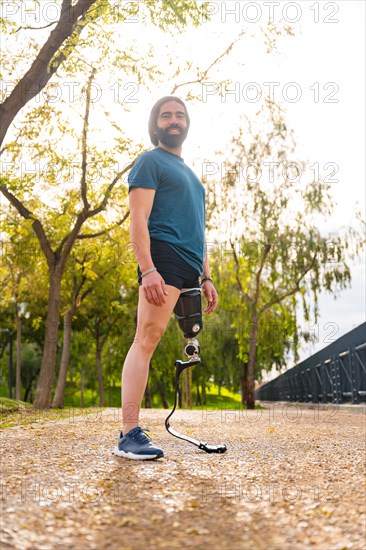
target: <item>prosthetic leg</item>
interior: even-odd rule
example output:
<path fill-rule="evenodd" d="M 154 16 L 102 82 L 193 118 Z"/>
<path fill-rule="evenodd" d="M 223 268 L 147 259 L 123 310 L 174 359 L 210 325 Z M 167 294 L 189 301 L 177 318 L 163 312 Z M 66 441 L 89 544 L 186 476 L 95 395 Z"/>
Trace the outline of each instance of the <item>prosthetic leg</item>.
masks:
<path fill-rule="evenodd" d="M 199 355 L 201 349 L 196 337 L 203 327 L 202 316 L 201 291 L 200 288 L 194 288 L 190 289 L 183 289 L 174 310 L 177 319 L 180 327 L 184 335 L 188 342 L 184 350 L 188 358 L 187 361 L 176 360 L 175 365 L 176 369 L 175 382 L 175 399 L 173 408 L 165 421 L 165 427 L 170 434 L 176 437 L 189 442 L 208 453 L 224 453 L 227 449 L 226 444 L 218 445 L 211 445 L 199 441 L 193 438 L 180 434 L 170 426 L 169 420 L 175 412 L 179 396 L 179 382 L 180 374 L 187 368 L 202 363 Z"/>

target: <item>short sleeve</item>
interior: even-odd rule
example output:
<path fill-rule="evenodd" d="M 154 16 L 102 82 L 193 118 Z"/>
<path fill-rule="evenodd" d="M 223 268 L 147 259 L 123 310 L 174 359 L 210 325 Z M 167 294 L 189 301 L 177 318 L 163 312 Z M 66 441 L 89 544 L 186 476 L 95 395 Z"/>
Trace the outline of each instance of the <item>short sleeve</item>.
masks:
<path fill-rule="evenodd" d="M 160 169 L 158 160 L 148 153 L 143 153 L 138 159 L 128 175 L 129 190 L 134 187 L 143 188 L 148 188 L 157 190 L 160 178 Z"/>

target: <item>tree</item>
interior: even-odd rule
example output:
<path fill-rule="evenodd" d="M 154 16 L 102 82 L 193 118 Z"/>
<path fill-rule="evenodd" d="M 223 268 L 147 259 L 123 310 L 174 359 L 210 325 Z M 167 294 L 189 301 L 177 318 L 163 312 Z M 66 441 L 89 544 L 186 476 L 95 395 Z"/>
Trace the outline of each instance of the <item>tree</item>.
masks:
<path fill-rule="evenodd" d="M 144 43 L 142 55 L 136 54 L 134 41 L 124 40 L 121 23 L 136 15 L 136 8 L 143 24 L 151 23 L 169 33 L 184 29 L 189 23 L 197 27 L 207 13 L 207 6 L 189 0 L 129 3 L 116 13 L 115 4 L 104 0 L 62 0 L 59 18 L 43 26 L 22 25 L 19 17 L 1 22 L 7 39 L 11 43 L 12 57 L 5 57 L 4 74 L 11 86 L 5 88 L 5 97 L 0 109 L 4 121 L 1 152 L 8 164 L 2 172 L 0 191 L 24 219 L 24 225 L 34 231 L 48 265 L 49 283 L 47 317 L 41 371 L 36 392 L 35 406 L 42 408 L 49 406 L 54 373 L 61 302 L 61 284 L 71 252 L 77 240 L 96 237 L 108 232 L 109 228 L 123 223 L 127 217 L 125 191 L 119 187 L 122 178 L 141 149 L 139 144 L 133 144 L 111 113 L 93 98 L 96 74 L 107 81 L 111 74 L 117 75 L 114 90 L 117 101 L 123 78 L 129 75 L 137 75 L 139 83 L 149 86 L 157 77 L 163 82 L 174 82 L 173 89 L 200 84 L 206 78 L 214 65 L 230 52 L 236 40 L 203 71 L 188 62 L 187 80 L 179 84 L 176 80 L 180 72 L 172 66 L 167 79 L 154 61 L 152 48 Z M 60 86 L 75 80 L 84 86 L 82 95 L 85 105 L 80 106 L 74 98 L 58 97 Z M 27 172 L 18 174 L 15 169 L 20 158 L 40 165 L 41 178 Z M 101 147 L 100 126 L 107 123 L 111 136 L 105 147 Z M 73 167 L 77 165 L 71 177 L 63 178 L 62 169 Z M 99 169 L 109 169 L 108 178 L 104 173 L 98 181 Z M 25 74 L 14 82 L 13 74 Z M 54 26 L 49 36 L 47 29 Z M 25 40 L 15 40 L 22 35 Z M 40 4 L 34 0 L 34 8 Z M 92 117 L 93 111 L 99 115 Z"/>
<path fill-rule="evenodd" d="M 20 26 L 15 32 L 22 30 L 24 35 L 29 30 L 40 30 L 51 26 L 55 26 L 46 40 L 40 48 L 30 67 L 15 85 L 13 89 L 0 106 L 0 115 L 2 122 L 0 133 L 0 145 L 2 144 L 10 126 L 21 109 L 44 89 L 55 73 L 73 57 L 78 47 L 87 44 L 89 39 L 97 40 L 95 33 L 96 28 L 107 37 L 111 36 L 98 23 L 120 23 L 136 15 L 136 9 L 146 8 L 143 17 L 150 17 L 153 24 L 166 28 L 173 27 L 182 28 L 190 21 L 197 26 L 203 13 L 207 15 L 207 8 L 200 9 L 194 1 L 182 0 L 173 3 L 162 0 L 153 3 L 148 0 L 140 2 L 140 6 L 131 2 L 123 9 L 116 12 L 114 3 L 107 0 L 62 0 L 58 18 L 42 27 Z M 14 29 L 17 25 L 17 11 L 11 12 L 1 20 L 2 30 L 14 33 Z M 34 0 L 32 9 L 39 12 L 39 4 Z M 83 45 L 82 34 L 87 34 Z"/>
<path fill-rule="evenodd" d="M 49 272 L 49 289 L 45 339 L 41 370 L 36 391 L 35 406 L 42 408 L 49 407 L 54 372 L 60 307 L 61 282 L 75 240 L 81 237 L 81 227 L 89 220 L 104 212 L 117 184 L 132 164 L 118 171 L 108 184 L 102 185 L 102 192 L 91 192 L 90 187 L 90 170 L 88 174 L 88 160 L 94 155 L 105 163 L 110 161 L 110 155 L 97 154 L 97 150 L 88 145 L 88 138 L 92 85 L 96 71 L 79 52 L 81 45 L 87 51 L 89 46 L 101 46 L 97 65 L 101 66 L 108 61 L 106 55 L 110 50 L 110 33 L 107 29 L 108 22 L 116 23 L 113 3 L 102 0 L 78 0 L 75 4 L 70 0 L 63 0 L 58 20 L 53 23 L 54 28 L 39 50 L 30 67 L 19 80 L 0 106 L 2 122 L 1 145 L 11 124 L 22 108 L 45 89 L 51 78 L 62 70 L 69 75 L 74 75 L 89 66 L 82 134 L 79 140 L 81 157 L 79 197 L 73 192 L 70 200 L 64 200 L 62 206 L 74 213 L 68 221 L 69 228 L 62 233 L 52 230 L 50 216 L 42 221 L 40 204 L 25 199 L 32 187 L 28 184 L 32 178 L 22 178 L 17 181 L 10 177 L 2 177 L 0 190 L 12 205 L 29 224 L 35 233 L 47 261 Z M 181 0 L 173 4 L 163 1 L 153 4 L 148 0 L 139 4 L 145 8 L 144 17 L 149 17 L 157 26 L 171 25 L 178 28 L 184 26 L 190 21 L 198 25 L 201 13 L 195 2 Z M 39 136 L 45 123 L 50 123 L 53 114 L 52 97 L 48 96 L 41 109 L 33 108 L 27 112 L 25 118 L 31 121 L 31 126 L 22 127 L 11 143 L 6 143 L 1 152 L 11 156 L 18 152 L 27 135 L 33 139 Z M 65 161 L 55 150 L 55 139 L 47 144 L 41 141 L 31 152 L 31 158 L 48 154 L 50 160 Z M 125 61 L 131 68 L 137 60 L 132 58 L 131 51 L 125 52 L 118 47 L 115 54 L 120 56 L 119 63 Z M 116 18 L 120 21 L 129 17 L 136 7 L 131 2 L 128 10 Z M 3 27 L 11 32 L 17 21 L 2 20 Z M 61 140 L 66 128 L 65 121 L 58 129 L 57 141 Z M 120 151 L 127 146 L 128 139 L 121 137 L 117 142 Z M 136 157 L 139 147 L 130 153 L 130 161 Z M 29 26 L 18 28 L 26 32 L 35 28 Z M 53 245 L 55 234 L 59 233 L 57 244 Z M 5 66 L 11 72 L 11 60 Z M 144 72 L 150 74 L 151 67 Z M 33 38 L 32 46 L 38 41 Z M 96 233 L 92 230 L 87 237 Z M 98 28 L 99 22 L 105 25 Z M 39 126 L 40 116 L 43 123 Z M 123 217 L 117 223 L 123 223 Z"/>
<path fill-rule="evenodd" d="M 220 264 L 219 271 L 227 270 L 236 289 L 228 298 L 233 308 L 234 319 L 241 358 L 247 357 L 247 408 L 254 408 L 254 383 L 259 349 L 262 362 L 265 358 L 270 368 L 273 363 L 280 365 L 289 347 L 289 339 L 293 337 L 291 345 L 296 357 L 299 337 L 297 330 L 296 313 L 299 301 L 302 306 L 305 318 L 309 321 L 311 310 L 317 319 L 317 301 L 320 291 L 326 291 L 335 295 L 350 283 L 351 275 L 348 260 L 359 252 L 362 238 L 354 229 L 348 228 L 342 235 L 322 234 L 318 228 L 322 217 L 327 217 L 333 209 L 329 182 L 321 181 L 300 181 L 305 165 L 291 161 L 290 154 L 294 152 L 292 133 L 286 127 L 281 109 L 268 99 L 267 105 L 253 121 L 247 119 L 246 124 L 233 139 L 230 159 L 226 161 L 226 177 L 219 183 L 211 182 L 211 194 L 212 223 L 219 222 L 225 217 L 228 230 L 226 239 L 221 248 L 226 260 Z M 269 347 L 260 346 L 260 341 L 267 340 L 259 333 L 269 327 L 272 333 Z M 271 169 L 268 178 L 263 177 L 263 169 L 267 166 Z"/>
<path fill-rule="evenodd" d="M 84 286 L 87 281 L 87 277 L 85 274 L 84 265 L 87 260 L 85 255 L 81 263 L 81 272 L 79 280 L 75 271 L 73 274 L 73 283 L 71 304 L 64 315 L 63 330 L 63 342 L 62 353 L 55 394 L 51 405 L 55 408 L 62 408 L 64 405 L 64 395 L 67 373 L 69 365 L 71 349 L 72 325 L 72 321 L 83 301 L 92 290 L 93 287 L 91 285 L 83 289 Z M 75 265 L 79 262 L 75 259 Z"/>
<path fill-rule="evenodd" d="M 1 296 L 0 300 L 1 310 L 0 323 L 7 328 L 11 327 L 16 336 L 16 357 L 15 398 L 21 400 L 21 366 L 22 330 L 24 322 L 29 316 L 28 306 L 32 300 L 32 290 L 39 274 L 40 265 L 36 256 L 32 255 L 32 234 L 19 224 L 19 216 L 14 212 L 10 212 L 2 218 L 0 224 L 0 234 L 5 235 L 5 229 L 7 230 L 6 239 L 0 242 L 1 252 L 0 279 Z M 11 317 L 5 320 L 6 316 Z"/>
<path fill-rule="evenodd" d="M 47 236 L 43 226 L 39 219 L 34 220 L 32 225 L 47 260 L 49 272 L 49 290 L 45 340 L 41 370 L 36 392 L 35 406 L 46 409 L 49 405 L 54 373 L 60 308 L 61 283 L 71 251 L 77 238 L 81 238 L 80 231 L 85 221 L 97 215 L 105 209 L 113 189 L 123 175 L 131 166 L 130 165 L 117 174 L 108 186 L 101 201 L 93 207 L 89 203 L 87 190 L 88 186 L 86 168 L 87 145 L 86 140 L 89 121 L 90 97 L 93 73 L 91 74 L 87 91 L 87 97 L 83 133 L 83 166 L 80 187 L 80 193 L 83 205 L 76 217 L 75 223 L 71 229 L 62 239 L 56 250 L 52 249 L 50 240 Z M 0 188 L 4 194 L 26 220 L 34 219 L 33 213 L 12 194 L 5 186 Z M 125 220 L 126 216 L 121 220 L 121 224 Z"/>
<path fill-rule="evenodd" d="M 123 303 L 123 298 L 118 287 L 120 284 L 112 284 L 119 280 L 118 274 L 114 272 L 114 281 L 108 280 L 100 280 L 97 288 L 91 296 L 92 303 L 90 305 L 87 312 L 87 327 L 94 340 L 95 362 L 99 393 L 99 406 L 105 406 L 105 393 L 104 380 L 105 378 L 102 359 L 102 354 L 109 339 L 115 334 L 121 334 L 121 327 L 123 327 L 126 319 L 126 309 Z"/>
<path fill-rule="evenodd" d="M 128 155 L 128 163 L 98 189 L 90 183 L 97 170 L 89 165 L 98 161 L 103 168 L 117 159 L 108 150 L 101 151 L 97 139 L 90 143 L 90 116 L 93 81 L 98 69 L 108 71 L 108 67 L 122 68 L 124 74 L 137 73 L 141 82 L 158 73 L 153 65 L 137 59 L 132 46 L 121 48 L 114 39 L 115 49 L 111 48 L 113 36 L 108 24 L 116 31 L 117 25 L 135 14 L 136 8 L 144 21 L 150 20 L 155 25 L 170 32 L 175 28 L 182 29 L 189 23 L 197 27 L 207 10 L 206 6 L 198 6 L 195 1 L 182 0 L 172 3 L 164 0 L 152 3 L 148 0 L 139 4 L 129 3 L 123 11 L 116 14 L 113 4 L 102 0 L 79 0 L 74 4 L 69 0 L 63 0 L 58 21 L 37 30 L 56 25 L 43 44 L 38 44 L 36 38 L 29 39 L 29 45 L 38 46 L 39 50 L 30 67 L 15 85 L 0 107 L 3 120 L 1 143 L 17 114 L 33 99 L 43 93 L 41 107 L 33 106 L 25 114 L 25 124 L 2 149 L 14 164 L 19 152 L 30 137 L 33 143 L 29 150 L 31 159 L 48 159 L 63 166 L 72 163 L 72 156 L 65 154 L 55 148 L 55 143 L 65 147 L 65 137 L 75 137 L 75 130 L 65 121 L 64 112 L 55 109 L 50 80 L 70 75 L 86 81 L 85 104 L 81 136 L 76 138 L 76 151 L 80 153 L 79 182 L 79 191 L 72 190 L 67 197 L 57 197 L 65 224 L 63 232 L 54 226 L 55 216 L 36 200 L 27 199 L 34 191 L 33 178 L 28 176 L 15 179 L 13 174 L 2 176 L 0 190 L 34 231 L 47 261 L 49 273 L 49 289 L 45 339 L 41 370 L 36 393 L 35 405 L 41 408 L 49 406 L 54 370 L 60 306 L 61 283 L 71 251 L 77 239 L 96 237 L 107 230 L 95 231 L 95 224 L 89 222 L 92 218 L 99 223 L 104 220 L 102 215 L 123 176 L 133 164 L 134 159 L 141 150 L 139 146 L 131 147 L 130 141 L 112 119 L 111 124 L 117 136 L 115 140 L 114 153 Z M 51 169 L 46 176 L 48 185 L 57 183 L 57 175 Z M 6 31 L 14 29 L 16 21 L 2 21 Z M 37 28 L 27 26 L 16 29 L 26 33 Z M 13 65 L 10 59 L 5 65 L 11 76 Z M 207 69 L 194 81 L 198 83 L 208 74 Z M 81 236 L 81 227 L 89 224 L 88 231 Z M 126 218 L 126 211 L 116 223 L 121 224 Z M 103 113 L 108 118 L 112 118 L 108 112 Z M 47 140 L 44 134 L 47 127 Z M 94 60 L 89 62 L 88 55 Z"/>
<path fill-rule="evenodd" d="M 86 310 L 86 317 L 90 316 L 88 308 L 92 307 L 94 312 L 98 312 L 99 318 L 109 315 L 109 303 L 120 296 L 117 288 L 118 284 L 128 286 L 131 270 L 131 266 L 122 253 L 128 249 L 128 232 L 121 227 L 110 235 L 92 241 L 82 240 L 74 249 L 68 271 L 69 282 L 65 280 L 65 287 L 72 290 L 71 300 L 67 304 L 64 319 L 63 341 L 62 354 L 56 390 L 53 400 L 52 406 L 59 408 L 64 406 L 64 392 L 71 351 L 72 323 L 74 317 L 79 311 L 83 303 Z M 101 368 L 100 352 L 97 363 L 99 372 Z M 91 293 L 95 293 L 95 299 L 90 299 Z M 83 302 L 89 297 L 90 304 Z"/>

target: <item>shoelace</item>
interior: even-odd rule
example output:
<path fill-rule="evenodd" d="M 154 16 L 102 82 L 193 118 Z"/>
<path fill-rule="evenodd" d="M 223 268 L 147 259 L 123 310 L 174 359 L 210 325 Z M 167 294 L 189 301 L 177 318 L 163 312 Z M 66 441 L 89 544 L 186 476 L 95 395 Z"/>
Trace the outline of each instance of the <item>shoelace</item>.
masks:
<path fill-rule="evenodd" d="M 144 432 L 148 432 L 151 430 L 141 428 L 141 431 L 134 434 L 134 439 L 139 442 L 141 443 L 145 443 L 150 441 L 150 439 L 148 435 Z"/>

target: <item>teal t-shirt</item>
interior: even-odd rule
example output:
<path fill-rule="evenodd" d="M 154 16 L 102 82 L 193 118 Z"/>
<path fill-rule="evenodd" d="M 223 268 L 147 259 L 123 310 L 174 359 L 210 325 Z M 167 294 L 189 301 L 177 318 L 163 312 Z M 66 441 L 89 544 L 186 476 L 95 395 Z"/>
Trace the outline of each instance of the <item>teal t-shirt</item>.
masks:
<path fill-rule="evenodd" d="M 200 180 L 184 162 L 183 158 L 158 147 L 152 150 L 141 154 L 129 173 L 128 180 L 130 190 L 134 187 L 156 189 L 152 210 L 148 222 L 149 233 L 151 238 L 169 243 L 176 252 L 202 275 L 205 246 L 205 189 Z"/>

